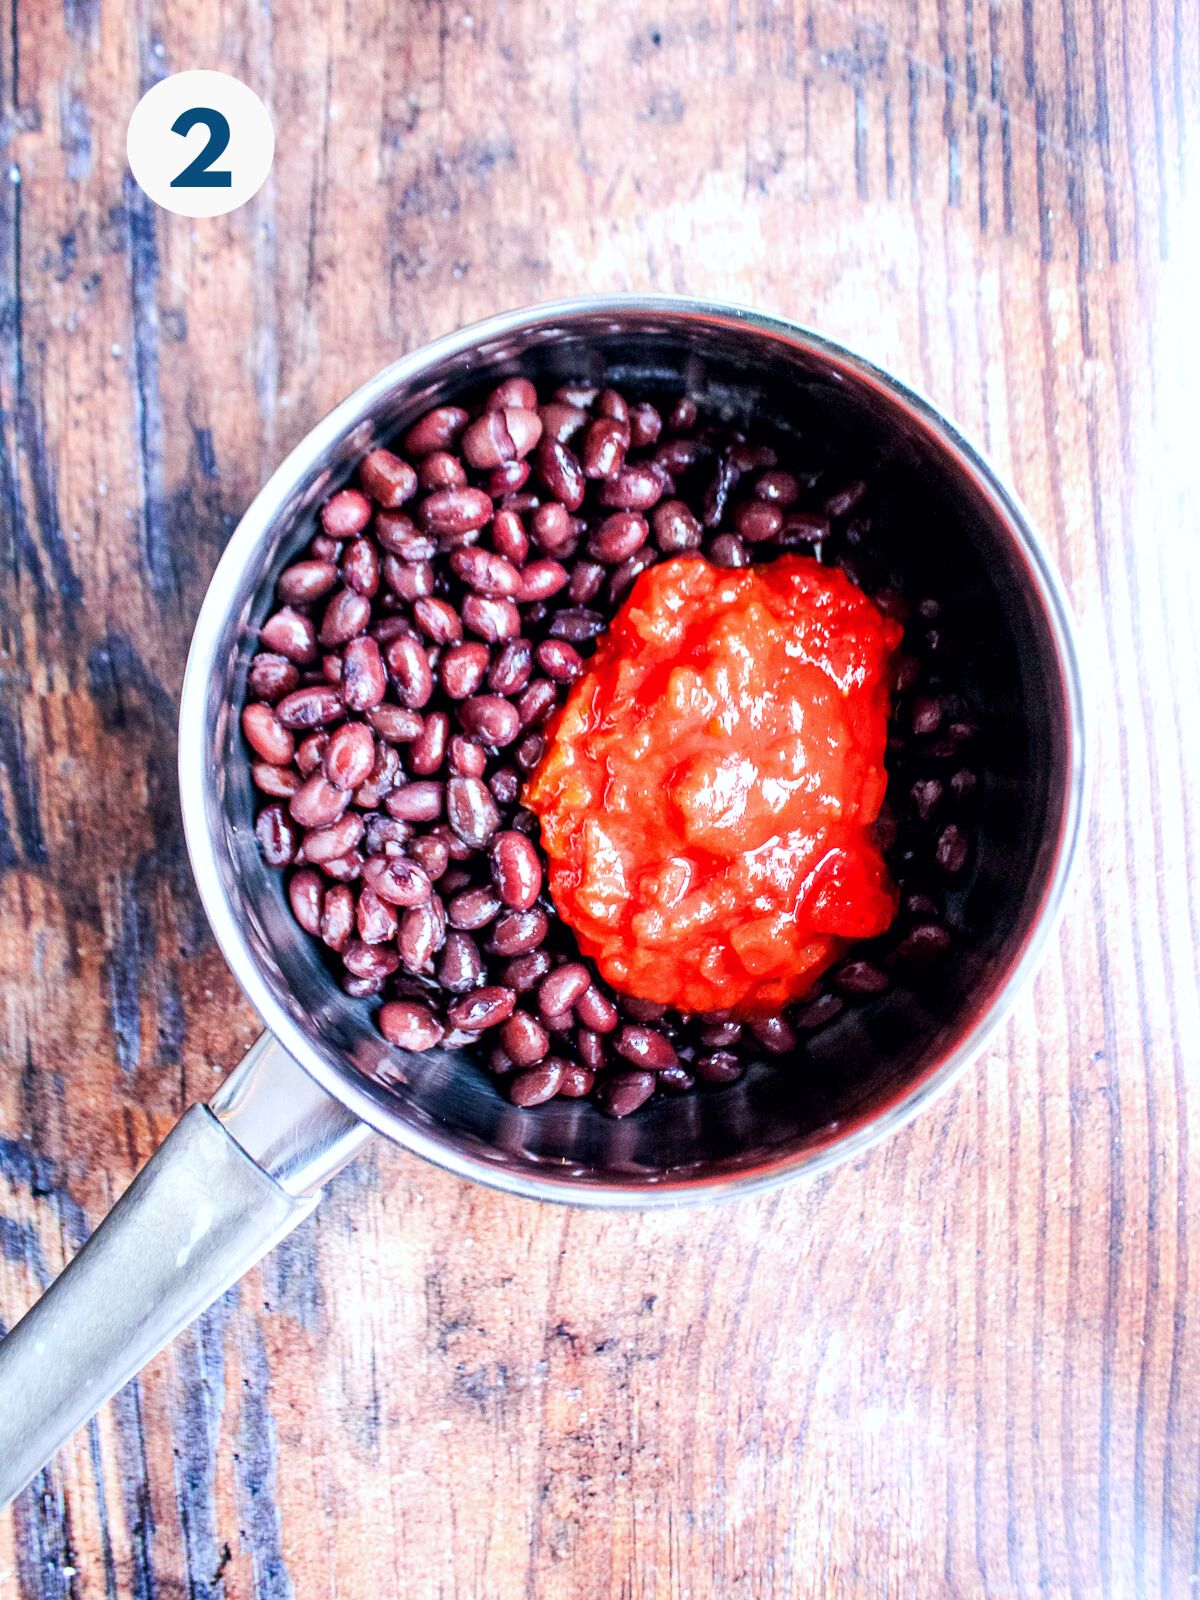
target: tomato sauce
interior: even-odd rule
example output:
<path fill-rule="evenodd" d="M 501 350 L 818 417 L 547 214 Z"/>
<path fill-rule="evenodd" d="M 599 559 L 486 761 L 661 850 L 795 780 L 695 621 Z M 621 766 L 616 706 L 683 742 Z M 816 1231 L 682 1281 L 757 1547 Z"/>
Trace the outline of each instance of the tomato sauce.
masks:
<path fill-rule="evenodd" d="M 641 574 L 549 731 L 545 755 L 525 789 L 524 802 L 539 818 L 554 903 L 606 980 L 619 992 L 696 1013 L 727 1009 L 744 1017 L 767 1014 L 804 993 L 850 942 L 882 933 L 896 914 L 897 895 L 872 830 L 888 781 L 884 765 L 893 659 L 903 631 L 841 572 L 803 556 L 785 555 L 766 565 L 729 571 L 694 555 L 662 562 Z"/>

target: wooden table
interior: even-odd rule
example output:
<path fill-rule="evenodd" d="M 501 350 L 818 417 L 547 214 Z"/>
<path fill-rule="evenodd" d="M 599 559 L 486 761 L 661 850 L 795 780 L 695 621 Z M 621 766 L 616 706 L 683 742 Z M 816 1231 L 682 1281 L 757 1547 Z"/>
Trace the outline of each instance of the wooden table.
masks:
<path fill-rule="evenodd" d="M 1197 264 L 1200 241 L 1200 29 L 1187 0 L 855 3 L 399 3 L 278 0 L 271 6 L 7 0 L 0 186 L 0 975 L 0 1318 L 7 1326 L 62 1265 L 189 1102 L 205 1097 L 256 1029 L 207 932 L 183 857 L 174 770 L 174 715 L 189 631 L 230 527 L 274 465 L 332 403 L 402 350 L 499 307 L 576 292 L 656 288 L 748 301 L 821 326 L 911 379 L 981 439 L 1043 527 L 1071 590 L 1089 663 L 1098 744 L 1092 816 L 1062 935 L 1004 1035 L 951 1095 L 905 1133 L 830 1178 L 721 1208 L 637 1217 L 542 1208 L 474 1188 L 382 1146 L 338 1180 L 320 1213 L 127 1389 L 0 1522 L 0 1594 L 26 1600 L 390 1600 L 394 1597 L 1185 1596 L 1200 1582 L 1200 1369 L 1197 1120 L 1200 702 L 1195 644 Z M 274 172 L 258 199 L 225 219 L 194 224 L 154 209 L 125 172 L 125 123 L 143 88 L 161 74 L 200 65 L 229 69 L 263 93 L 279 134 Z"/>

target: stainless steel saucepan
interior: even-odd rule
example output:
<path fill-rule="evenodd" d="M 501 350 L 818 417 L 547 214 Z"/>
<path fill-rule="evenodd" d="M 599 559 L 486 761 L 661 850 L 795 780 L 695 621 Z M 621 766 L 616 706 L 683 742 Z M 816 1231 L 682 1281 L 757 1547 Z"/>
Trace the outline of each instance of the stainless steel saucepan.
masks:
<path fill-rule="evenodd" d="M 181 806 L 196 883 L 221 950 L 268 1029 L 207 1105 L 193 1106 L 60 1277 L 0 1344 L 0 1503 L 7 1503 L 79 1426 L 156 1352 L 313 1209 L 321 1187 L 377 1132 L 461 1176 L 532 1198 L 637 1208 L 750 1192 L 846 1159 L 901 1125 L 949 1085 L 994 1033 L 1042 952 L 1061 901 L 1079 829 L 1085 775 L 1080 676 L 1063 590 L 1021 507 L 977 451 L 933 407 L 869 362 L 801 327 L 737 308 L 681 299 L 584 299 L 500 315 L 403 357 L 340 405 L 286 459 L 243 517 L 215 573 L 196 626 L 182 696 L 179 731 Z M 517 371 L 536 377 L 604 379 L 632 390 L 685 386 L 735 412 L 798 428 L 837 428 L 886 473 L 889 497 L 921 508 L 909 546 L 893 555 L 970 618 L 972 693 L 986 708 L 990 732 L 973 871 L 954 908 L 964 932 L 935 985 L 893 991 L 815 1035 L 801 1056 L 719 1092 L 653 1103 L 621 1123 L 576 1100 L 520 1111 L 452 1050 L 407 1057 L 378 1036 L 367 1004 L 342 994 L 287 909 L 278 874 L 263 868 L 253 835 L 253 797 L 237 722 L 247 669 L 279 570 L 311 535 L 316 508 L 365 453 L 433 405 Z"/>

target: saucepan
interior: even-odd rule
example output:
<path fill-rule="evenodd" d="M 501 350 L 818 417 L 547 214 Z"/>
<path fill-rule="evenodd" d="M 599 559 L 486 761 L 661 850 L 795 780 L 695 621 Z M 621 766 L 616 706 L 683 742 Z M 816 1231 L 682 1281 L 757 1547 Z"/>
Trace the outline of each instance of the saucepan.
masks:
<path fill-rule="evenodd" d="M 1045 945 L 1061 902 L 1078 836 L 1085 779 L 1080 671 L 1062 587 L 1021 506 L 984 459 L 935 408 L 868 361 L 800 326 L 734 307 L 677 299 L 580 299 L 504 314 L 441 339 L 391 365 L 329 414 L 283 462 L 242 519 L 217 568 L 196 625 L 179 712 L 179 768 L 183 820 L 196 883 L 219 946 L 267 1030 L 206 1105 L 192 1106 L 64 1273 L 0 1343 L 0 1503 L 9 1501 L 73 1432 L 173 1336 L 314 1209 L 322 1186 L 377 1132 L 453 1173 L 528 1198 L 632 1208 L 751 1193 L 858 1155 L 942 1093 L 994 1034 Z M 957 897 L 958 942 L 933 985 L 896 989 L 823 1029 L 799 1054 L 717 1092 L 654 1101 L 623 1122 L 580 1100 L 521 1109 L 507 1102 L 484 1074 L 449 1048 L 409 1056 L 384 1043 L 366 1003 L 341 992 L 287 909 L 278 874 L 264 868 L 254 838 L 252 792 L 237 721 L 248 665 L 279 571 L 310 536 L 316 509 L 366 452 L 433 406 L 517 372 L 543 378 L 614 382 L 630 390 L 674 388 L 780 423 L 819 414 L 894 464 L 892 493 L 920 493 L 922 518 L 904 560 L 970 619 L 972 695 L 987 706 L 990 733 L 973 870 Z"/>

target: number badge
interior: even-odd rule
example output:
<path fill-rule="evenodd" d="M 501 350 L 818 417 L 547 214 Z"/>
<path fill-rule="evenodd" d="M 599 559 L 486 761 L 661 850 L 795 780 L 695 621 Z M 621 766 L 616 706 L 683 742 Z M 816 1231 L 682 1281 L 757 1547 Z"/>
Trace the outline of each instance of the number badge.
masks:
<path fill-rule="evenodd" d="M 264 183 L 273 161 L 274 134 L 269 115 L 258 95 L 240 80 L 216 71 L 192 70 L 169 76 L 151 88 L 138 104 L 130 120 L 127 137 L 128 160 L 136 182 L 156 204 L 172 212 L 192 217 L 210 217 L 230 212 L 250 199 Z"/>

